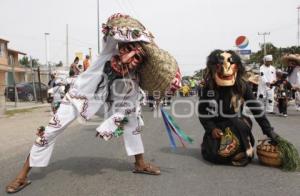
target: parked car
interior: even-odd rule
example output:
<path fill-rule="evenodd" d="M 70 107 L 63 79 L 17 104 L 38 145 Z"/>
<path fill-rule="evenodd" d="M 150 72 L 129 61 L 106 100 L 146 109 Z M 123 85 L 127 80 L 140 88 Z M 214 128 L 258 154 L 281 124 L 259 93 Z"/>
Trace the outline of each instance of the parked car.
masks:
<path fill-rule="evenodd" d="M 18 99 L 20 100 L 29 101 L 33 101 L 34 99 L 34 93 L 33 83 L 31 82 L 25 82 L 27 83 L 22 83 L 16 84 L 16 88 L 18 93 Z M 35 83 L 34 84 L 35 86 L 37 99 L 39 99 L 39 96 L 42 96 L 42 98 L 47 98 L 47 94 L 48 88 L 45 84 L 41 83 L 41 89 L 40 91 L 39 83 L 37 82 Z M 5 93 L 4 93 L 6 98 L 12 101 L 15 101 L 15 91 L 14 86 L 10 86 L 5 88 Z"/>

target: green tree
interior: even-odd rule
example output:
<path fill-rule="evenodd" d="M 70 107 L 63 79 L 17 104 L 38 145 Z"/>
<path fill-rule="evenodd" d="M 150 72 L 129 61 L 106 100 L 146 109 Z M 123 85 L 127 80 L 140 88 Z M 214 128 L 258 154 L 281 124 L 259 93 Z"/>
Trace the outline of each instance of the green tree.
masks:
<path fill-rule="evenodd" d="M 190 77 L 191 76 L 182 76 L 182 80 L 188 80 Z"/>
<path fill-rule="evenodd" d="M 55 67 L 62 67 L 63 66 L 63 62 L 61 61 L 58 62 L 60 63 L 55 64 Z"/>
<path fill-rule="evenodd" d="M 26 67 L 31 68 L 31 63 L 30 59 L 26 56 L 23 56 L 19 61 L 20 64 Z M 32 61 L 33 67 L 36 67 L 40 65 L 39 60 L 40 59 L 37 59 L 33 58 Z"/>
<path fill-rule="evenodd" d="M 266 50 L 267 54 L 271 54 L 273 57 L 273 63 L 275 67 L 282 67 L 282 64 L 281 59 L 283 55 L 288 54 L 293 54 L 297 53 L 300 54 L 300 47 L 294 46 L 283 48 L 278 48 L 271 43 L 266 43 Z M 253 63 L 261 64 L 263 63 L 264 51 L 264 45 L 262 44 L 260 50 L 256 52 L 251 54 L 249 63 Z"/>
<path fill-rule="evenodd" d="M 34 68 L 40 66 L 39 59 L 32 59 L 32 63 Z"/>
<path fill-rule="evenodd" d="M 30 61 L 28 57 L 27 56 L 23 56 L 19 61 L 20 64 L 26 67 L 30 67 Z"/>
<path fill-rule="evenodd" d="M 205 75 L 206 69 L 207 68 L 205 68 L 195 71 L 193 76 L 200 79 L 203 79 Z"/>

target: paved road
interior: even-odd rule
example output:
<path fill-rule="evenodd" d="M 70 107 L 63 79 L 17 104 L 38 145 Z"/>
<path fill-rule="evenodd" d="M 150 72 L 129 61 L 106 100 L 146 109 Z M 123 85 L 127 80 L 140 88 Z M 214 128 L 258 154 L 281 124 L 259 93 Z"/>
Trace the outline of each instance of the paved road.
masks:
<path fill-rule="evenodd" d="M 300 195 L 300 173 L 287 173 L 278 169 L 261 166 L 256 160 L 245 168 L 212 165 L 201 158 L 199 146 L 202 140 L 203 130 L 195 116 L 176 119 L 183 129 L 196 141 L 186 149 L 180 148 L 173 152 L 169 146 L 169 142 L 161 119 L 153 118 L 153 113 L 146 108 L 144 112 L 144 116 L 146 123 L 143 134 L 143 138 L 146 151 L 146 158 L 161 167 L 162 176 L 152 176 L 135 174 L 131 173 L 133 159 L 126 156 L 121 138 L 107 142 L 94 138 L 95 129 L 96 125 L 81 125 L 75 122 L 75 126 L 71 126 L 59 138 L 49 167 L 41 169 L 34 169 L 29 177 L 34 183 L 16 195 L 37 196 L 87 195 L 92 196 L 96 195 L 103 196 L 109 195 L 140 196 L 198 196 L 207 195 L 211 196 L 254 195 L 278 196 L 285 195 Z M 17 153 L 0 160 L 0 195 L 4 195 L 4 185 L 15 176 L 27 154 L 30 147 L 28 141 L 21 148 L 15 149 Z M 270 121 L 281 135 L 287 138 L 297 146 L 300 151 L 300 113 L 291 110 L 289 118 L 275 117 L 270 117 Z M 182 114 L 189 114 L 188 103 L 176 105 L 176 111 Z M 257 139 L 263 137 L 256 124 L 253 132 Z M 195 100 L 192 98 L 186 98 L 183 100 Z"/>

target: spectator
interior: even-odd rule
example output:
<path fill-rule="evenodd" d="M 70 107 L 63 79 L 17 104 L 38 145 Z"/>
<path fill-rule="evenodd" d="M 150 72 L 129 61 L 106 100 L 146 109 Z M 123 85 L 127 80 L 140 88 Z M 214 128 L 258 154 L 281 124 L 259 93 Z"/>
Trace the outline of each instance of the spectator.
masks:
<path fill-rule="evenodd" d="M 75 75 L 79 75 L 81 71 L 78 64 L 79 64 L 79 57 L 75 57 L 74 61 L 73 62 L 70 67 L 70 69 L 74 71 Z"/>
<path fill-rule="evenodd" d="M 196 85 L 197 81 L 193 78 L 195 77 L 191 77 L 190 81 L 189 79 L 191 90 L 191 95 L 195 95 L 196 89 Z"/>
<path fill-rule="evenodd" d="M 299 111 L 300 111 L 300 88 L 295 88 L 295 100 L 296 110 Z"/>
<path fill-rule="evenodd" d="M 288 104 L 289 96 L 291 93 L 292 85 L 287 80 L 287 74 L 281 73 L 281 75 L 280 79 L 276 81 L 273 85 L 277 87 L 277 93 L 278 107 L 279 113 L 285 117 L 287 117 L 287 108 Z"/>
<path fill-rule="evenodd" d="M 86 71 L 90 65 L 90 56 L 88 55 L 86 55 L 86 57 L 84 61 L 83 60 L 83 65 L 84 71 Z"/>
<path fill-rule="evenodd" d="M 258 86 L 258 90 L 257 95 L 259 100 L 261 100 L 264 104 L 266 108 L 266 112 L 273 114 L 274 114 L 274 110 L 273 112 L 274 106 L 274 89 L 272 86 L 276 80 L 276 70 L 274 66 L 272 64 L 273 59 L 272 55 L 266 55 L 264 58 L 264 63 L 260 68 L 260 80 Z"/>
<path fill-rule="evenodd" d="M 52 73 L 50 77 L 50 79 L 48 83 L 48 87 L 51 88 L 55 87 L 56 85 L 56 81 L 55 83 L 56 77 L 54 73 Z"/>

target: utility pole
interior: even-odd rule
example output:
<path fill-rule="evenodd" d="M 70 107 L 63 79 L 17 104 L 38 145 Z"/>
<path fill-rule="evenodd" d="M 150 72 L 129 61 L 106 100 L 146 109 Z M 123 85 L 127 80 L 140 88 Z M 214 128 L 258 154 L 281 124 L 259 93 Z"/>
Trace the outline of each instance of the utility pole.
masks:
<path fill-rule="evenodd" d="M 41 82 L 40 71 L 40 67 L 39 65 L 37 70 L 38 74 L 38 80 L 39 86 L 38 84 L 39 88 L 39 92 L 38 90 L 39 94 L 39 98 L 42 103 L 43 103 L 43 100 L 41 91 L 42 87 L 41 89 Z"/>
<path fill-rule="evenodd" d="M 32 82 L 33 86 L 34 98 L 36 102 L 38 102 L 36 92 L 36 86 L 34 73 L 33 68 L 33 60 L 31 56 L 30 55 L 31 68 Z"/>
<path fill-rule="evenodd" d="M 99 11 L 99 0 L 97 0 L 97 31 L 98 35 L 97 33 L 98 37 L 98 56 L 100 53 L 100 20 L 99 16 L 100 18 Z"/>
<path fill-rule="evenodd" d="M 300 6 L 298 6 L 297 9 L 298 14 L 297 23 L 298 28 L 296 29 L 298 30 L 297 33 L 297 45 L 299 48 L 300 36 L 300 13 L 299 9 L 300 11 Z"/>
<path fill-rule="evenodd" d="M 66 25 L 66 65 L 64 66 L 69 66 L 69 27 L 67 23 Z"/>
<path fill-rule="evenodd" d="M 49 33 L 44 33 L 45 35 L 45 51 L 46 65 L 47 69 L 48 67 L 48 73 L 49 71 L 47 78 L 49 82 L 50 79 L 51 69 L 49 63 L 49 48 L 48 43 L 49 45 L 48 36 L 49 35 L 51 34 Z"/>
<path fill-rule="evenodd" d="M 18 95 L 18 90 L 16 86 L 16 82 L 15 71 L 15 64 L 16 63 L 12 62 L 12 69 L 13 81 L 14 85 L 15 99 L 15 107 L 19 106 L 18 105 L 17 103 L 19 102 Z"/>
<path fill-rule="evenodd" d="M 90 62 L 92 62 L 92 48 L 89 48 L 89 52 Z"/>
<path fill-rule="evenodd" d="M 261 33 L 258 33 L 258 35 L 262 35 L 263 36 L 264 50 L 264 56 L 268 55 L 267 54 L 266 47 L 266 36 L 271 34 L 269 33 L 271 32 L 265 32 Z"/>

